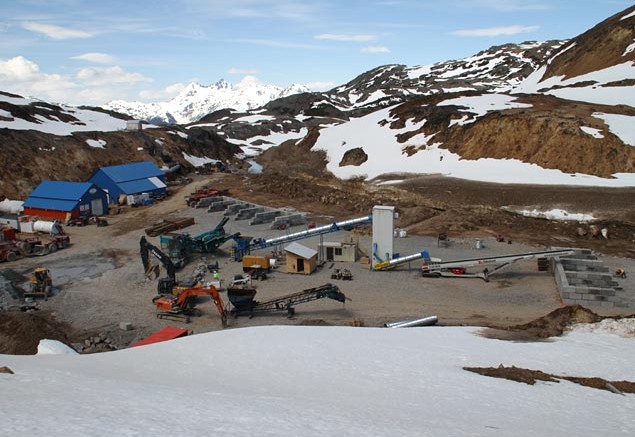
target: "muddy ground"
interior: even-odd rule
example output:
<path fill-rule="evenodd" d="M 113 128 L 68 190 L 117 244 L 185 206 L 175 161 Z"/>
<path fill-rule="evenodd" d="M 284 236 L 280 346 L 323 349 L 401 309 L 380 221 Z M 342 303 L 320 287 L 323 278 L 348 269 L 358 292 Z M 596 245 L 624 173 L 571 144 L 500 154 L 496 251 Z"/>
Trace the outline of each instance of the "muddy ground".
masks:
<path fill-rule="evenodd" d="M 139 255 L 139 241 L 145 227 L 167 216 L 195 217 L 196 224 L 186 230 L 194 234 L 213 228 L 223 216 L 185 206 L 184 196 L 205 183 L 230 190 L 232 196 L 267 206 L 292 207 L 307 213 L 310 221 L 321 223 L 369 214 L 373 204 L 394 204 L 401 215 L 395 225 L 407 230 L 408 238 L 395 239 L 395 250 L 404 255 L 429 249 L 433 256 L 450 259 L 518 253 L 553 247 L 588 247 L 600 254 L 608 265 L 635 272 L 635 241 L 634 208 L 635 189 L 613 189 L 494 185 L 432 176 L 412 178 L 397 184 L 325 181 L 274 175 L 216 175 L 196 177 L 190 185 L 172 188 L 170 198 L 150 207 L 130 208 L 108 217 L 110 226 L 101 228 L 93 226 L 66 229 L 72 240 L 71 247 L 43 257 L 27 258 L 0 265 L 0 273 L 9 280 L 0 281 L 0 302 L 4 307 L 20 305 L 19 290 L 33 268 L 43 264 L 51 270 L 58 294 L 45 301 L 37 301 L 37 311 L 0 311 L 0 353 L 32 353 L 40 338 L 57 338 L 72 344 L 85 343 L 88 352 L 123 348 L 170 323 L 198 332 L 221 329 L 220 317 L 210 302 L 200 300 L 203 316 L 187 323 L 157 319 L 152 299 L 156 294 L 156 281 L 145 278 Z M 256 283 L 259 301 L 331 282 L 332 268 L 350 268 L 354 281 L 335 282 L 350 300 L 345 304 L 323 300 L 297 306 L 295 318 L 288 319 L 285 313 L 229 320 L 229 329 L 266 324 L 314 324 L 380 326 L 384 323 L 435 314 L 443 325 L 469 325 L 504 328 L 526 324 L 562 306 L 552 274 L 538 271 L 534 260 L 514 264 L 488 283 L 475 279 L 438 279 L 421 277 L 418 263 L 385 273 L 370 271 L 368 265 L 349 263 L 335 266 L 329 262 L 311 276 L 285 274 L 281 267 L 265 281 Z M 609 231 L 609 239 L 577 235 L 576 228 L 590 225 L 528 218 L 500 210 L 501 206 L 556 208 L 594 214 Z M 229 259 L 230 242 L 219 253 L 205 258 L 202 263 L 219 262 L 223 284 L 242 269 L 240 264 Z M 270 231 L 266 226 L 254 227 L 232 219 L 225 227 L 227 232 L 266 237 L 281 235 L 284 231 Z M 324 242 L 357 238 L 363 251 L 370 252 L 370 236 L 340 232 L 326 235 Z M 452 244 L 437 248 L 437 233 L 447 230 Z M 181 280 L 191 276 L 198 263 L 194 261 L 176 275 Z M 632 274 L 621 284 L 632 294 L 635 290 Z M 301 243 L 316 249 L 319 240 L 316 236 Z M 633 307 L 602 315 L 635 313 Z M 120 323 L 132 323 L 134 329 L 127 331 L 119 329 Z M 497 233 L 505 236 L 505 244 L 494 240 Z M 482 241 L 484 247 L 475 252 L 476 240 Z M 158 247 L 159 238 L 148 239 Z"/>

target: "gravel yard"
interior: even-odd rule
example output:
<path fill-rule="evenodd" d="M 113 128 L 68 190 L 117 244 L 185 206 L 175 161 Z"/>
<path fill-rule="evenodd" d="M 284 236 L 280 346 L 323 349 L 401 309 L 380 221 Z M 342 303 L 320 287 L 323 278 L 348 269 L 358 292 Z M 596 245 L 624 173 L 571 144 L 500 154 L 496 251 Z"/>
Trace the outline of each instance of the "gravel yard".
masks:
<path fill-rule="evenodd" d="M 490 282 L 471 278 L 423 278 L 420 273 L 421 261 L 386 272 L 371 271 L 368 264 L 326 262 L 311 275 L 287 274 L 280 259 L 279 266 L 263 281 L 253 281 L 258 291 L 256 299 L 261 301 L 329 283 L 335 283 L 349 300 L 345 304 L 325 299 L 298 305 L 293 319 L 284 312 L 229 319 L 229 329 L 258 325 L 283 324 L 316 324 L 380 326 L 387 322 L 436 315 L 442 325 L 508 326 L 528 322 L 562 306 L 552 273 L 538 271 L 536 260 L 520 261 L 492 276 Z M 78 333 L 97 332 L 116 337 L 121 322 L 132 322 L 134 329 L 121 339 L 123 347 L 167 325 L 180 325 L 196 333 L 221 329 L 220 317 L 212 303 L 201 298 L 198 306 L 204 314 L 188 323 L 158 319 L 152 299 L 156 294 L 156 280 L 145 279 L 139 252 L 139 242 L 143 229 L 163 217 L 194 217 L 196 224 L 183 230 L 193 235 L 211 229 L 219 223 L 224 214 L 186 207 L 182 197 L 193 188 L 193 184 L 157 205 L 132 209 L 121 214 L 108 217 L 110 225 L 106 227 L 91 226 L 67 228 L 73 244 L 68 248 L 43 257 L 26 258 L 1 265 L 0 272 L 8 269 L 27 278 L 30 271 L 40 264 L 49 268 L 59 292 L 47 301 L 38 302 L 40 309 L 50 311 L 58 321 L 70 324 Z M 394 239 L 394 250 L 402 255 L 414 254 L 427 249 L 433 257 L 450 260 L 539 251 L 547 248 L 497 242 L 485 233 L 480 237 L 453 239 L 447 247 L 437 247 L 437 238 L 417 236 Z M 223 290 L 234 274 L 242 273 L 242 264 L 229 259 L 231 241 L 224 244 L 219 252 L 202 260 L 206 264 L 218 261 Z M 259 237 L 270 237 L 305 229 L 296 226 L 286 231 L 270 230 L 268 225 L 249 226 L 249 221 L 237 221 L 232 218 L 225 226 L 226 232 Z M 342 231 L 323 235 L 323 242 L 329 242 L 357 238 L 362 251 L 370 255 L 371 237 Z M 330 279 L 334 268 L 347 268 L 352 272 L 353 280 L 345 281 Z M 177 273 L 177 280 L 190 278 L 200 262 L 195 259 Z M 633 259 L 606 257 L 609 265 L 620 265 L 630 271 L 635 270 Z M 319 236 L 299 241 L 304 245 L 317 250 Z M 160 246 L 158 237 L 147 238 L 153 245 Z M 634 288 L 631 278 L 624 280 L 624 286 Z M 220 292 L 226 306 L 230 307 L 225 292 Z M 482 240 L 481 248 L 477 249 L 476 239 Z M 626 309 L 625 314 L 634 313 L 633 309 Z M 269 255 L 269 248 L 259 254 Z"/>

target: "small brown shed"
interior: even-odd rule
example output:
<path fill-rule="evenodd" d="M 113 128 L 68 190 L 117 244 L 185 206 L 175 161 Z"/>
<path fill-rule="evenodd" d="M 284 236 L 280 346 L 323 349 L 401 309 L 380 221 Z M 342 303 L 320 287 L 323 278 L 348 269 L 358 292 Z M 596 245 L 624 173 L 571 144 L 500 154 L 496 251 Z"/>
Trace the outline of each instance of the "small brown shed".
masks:
<path fill-rule="evenodd" d="M 296 242 L 294 242 L 285 248 L 286 258 L 286 269 L 287 273 L 292 273 L 311 274 L 317 268 L 317 251 L 302 245 Z"/>

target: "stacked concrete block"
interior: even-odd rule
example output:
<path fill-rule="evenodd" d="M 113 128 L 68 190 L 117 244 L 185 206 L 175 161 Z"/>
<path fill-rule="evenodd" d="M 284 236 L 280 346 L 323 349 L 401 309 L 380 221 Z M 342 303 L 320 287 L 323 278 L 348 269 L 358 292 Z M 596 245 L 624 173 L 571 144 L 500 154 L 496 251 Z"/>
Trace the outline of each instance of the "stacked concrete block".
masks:
<path fill-rule="evenodd" d="M 268 211 L 256 213 L 249 225 L 254 225 L 268 223 L 272 222 L 275 218 L 283 214 L 283 212 L 279 210 L 271 210 L 273 211 Z"/>
<path fill-rule="evenodd" d="M 229 206 L 235 204 L 236 200 L 231 199 L 233 200 L 226 200 L 218 202 L 215 202 L 210 205 L 207 211 L 211 213 L 212 212 L 217 212 L 226 210 Z"/>
<path fill-rule="evenodd" d="M 253 218 L 255 214 L 260 213 L 265 211 L 265 207 L 250 207 L 252 208 L 248 208 L 240 210 L 237 215 L 235 219 L 236 220 L 245 220 Z"/>
<path fill-rule="evenodd" d="M 211 206 L 217 203 L 218 203 L 230 200 L 234 200 L 233 198 L 224 196 L 217 196 L 212 198 L 208 206 Z"/>
<path fill-rule="evenodd" d="M 225 216 L 229 216 L 234 215 L 245 209 L 254 207 L 254 205 L 249 203 L 236 203 L 236 204 L 229 206 L 226 210 L 224 214 Z"/>
<path fill-rule="evenodd" d="M 299 225 L 303 225 L 307 223 L 306 219 L 303 215 L 299 214 L 290 214 L 292 215 L 280 216 L 276 217 L 274 221 L 271 226 L 271 229 L 277 229 L 290 227 Z"/>
<path fill-rule="evenodd" d="M 196 208 L 203 208 L 208 207 L 213 203 L 221 201 L 226 200 L 223 196 L 214 196 L 212 197 L 208 197 L 200 199 L 194 206 Z"/>
<path fill-rule="evenodd" d="M 618 307 L 628 306 L 624 297 L 622 289 L 609 273 L 609 268 L 600 261 L 588 250 L 583 250 L 572 256 L 553 259 L 553 269 L 557 285 L 563 302 L 567 304 L 579 304 L 586 307 L 596 308 L 609 310 Z"/>

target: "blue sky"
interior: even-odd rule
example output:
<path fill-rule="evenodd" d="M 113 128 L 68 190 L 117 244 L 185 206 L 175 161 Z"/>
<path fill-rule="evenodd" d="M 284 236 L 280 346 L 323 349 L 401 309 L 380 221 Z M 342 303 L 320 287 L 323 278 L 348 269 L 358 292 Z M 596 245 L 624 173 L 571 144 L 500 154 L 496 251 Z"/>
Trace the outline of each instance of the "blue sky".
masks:
<path fill-rule="evenodd" d="M 387 64 L 425 65 L 469 56 L 494 45 L 512 42 L 572 38 L 634 3 L 624 0 L 452 0 L 435 1 L 381 0 L 302 1 L 298 0 L 176 0 L 172 1 L 118 0 L 84 1 L 80 0 L 5 0 L 0 15 L 0 90 L 37 97 L 50 101 L 77 104 L 102 104 L 114 99 L 137 100 L 148 102 L 169 100 L 192 80 L 206 85 L 223 78 L 235 84 L 248 74 L 264 82 L 284 87 L 300 82 L 315 90 L 324 90 L 339 85 L 372 68 Z"/>

